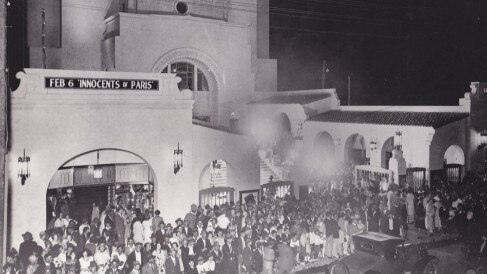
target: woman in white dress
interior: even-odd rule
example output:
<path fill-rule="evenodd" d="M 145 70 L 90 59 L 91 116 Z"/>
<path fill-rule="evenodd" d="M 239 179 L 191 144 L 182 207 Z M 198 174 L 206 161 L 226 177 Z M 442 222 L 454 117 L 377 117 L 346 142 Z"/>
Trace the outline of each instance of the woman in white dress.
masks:
<path fill-rule="evenodd" d="M 136 219 L 136 220 L 133 225 L 133 238 L 135 243 L 144 243 L 144 229 L 140 219 Z"/>
<path fill-rule="evenodd" d="M 157 243 L 156 245 L 156 249 L 151 253 L 155 256 L 157 266 L 158 266 L 159 273 L 165 273 L 165 262 L 167 257 L 167 253 L 166 250 L 162 249 L 162 247 L 161 243 Z"/>
<path fill-rule="evenodd" d="M 434 205 L 435 207 L 434 225 L 434 229 L 440 231 L 442 227 L 441 219 L 440 218 L 440 210 L 442 206 L 442 204 L 440 198 L 437 196 L 436 195 L 434 199 L 435 201 Z"/>
<path fill-rule="evenodd" d="M 86 248 L 82 253 L 82 257 L 80 258 L 79 259 L 80 270 L 80 274 L 91 274 L 90 268 L 90 264 L 93 260 L 93 258 L 94 257 L 90 256 L 90 250 L 89 252 Z"/>
<path fill-rule="evenodd" d="M 143 228 L 144 232 L 144 243 L 149 243 L 151 242 L 152 230 L 152 220 L 151 220 L 149 215 L 144 215 L 144 219 L 142 223 Z"/>
<path fill-rule="evenodd" d="M 432 233 L 434 228 L 434 224 L 435 208 L 433 203 L 433 199 L 431 199 L 427 202 L 425 210 L 425 228 L 428 232 Z"/>
<path fill-rule="evenodd" d="M 407 214 L 408 214 L 407 219 L 408 223 L 413 223 L 415 218 L 415 207 L 414 196 L 412 188 L 410 187 L 408 190 L 406 198 Z"/>

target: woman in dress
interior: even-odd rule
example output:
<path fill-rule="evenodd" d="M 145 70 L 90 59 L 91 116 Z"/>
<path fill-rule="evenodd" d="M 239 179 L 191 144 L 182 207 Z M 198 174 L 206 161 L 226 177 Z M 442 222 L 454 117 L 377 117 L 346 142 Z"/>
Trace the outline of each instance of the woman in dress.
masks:
<path fill-rule="evenodd" d="M 144 218 L 142 223 L 144 234 L 144 243 L 146 243 L 151 242 L 152 230 L 152 222 L 149 215 L 147 214 L 145 214 L 143 218 Z"/>
<path fill-rule="evenodd" d="M 134 222 L 133 227 L 133 238 L 135 243 L 144 243 L 144 229 L 141 221 L 138 217 Z"/>
<path fill-rule="evenodd" d="M 406 198 L 407 214 L 408 214 L 407 218 L 407 222 L 409 223 L 413 223 L 415 218 L 415 206 L 413 190 L 411 187 L 409 187 L 407 193 Z"/>
<path fill-rule="evenodd" d="M 425 225 L 425 229 L 430 233 L 432 233 L 434 228 L 434 224 L 435 208 L 433 203 L 433 199 L 431 199 L 427 202 L 426 207 Z"/>
<path fill-rule="evenodd" d="M 89 268 L 90 268 L 90 264 L 93 260 L 93 258 L 94 257 L 90 256 L 90 251 L 86 249 L 82 251 L 82 256 L 79 260 L 80 270 L 80 274 L 90 274 L 91 272 Z"/>
<path fill-rule="evenodd" d="M 156 260 L 156 265 L 158 266 L 159 272 L 160 273 L 165 273 L 165 262 L 167 257 L 167 253 L 166 250 L 162 249 L 162 247 L 161 243 L 157 243 L 156 245 L 156 249 L 152 252 L 152 255 L 154 255 Z"/>

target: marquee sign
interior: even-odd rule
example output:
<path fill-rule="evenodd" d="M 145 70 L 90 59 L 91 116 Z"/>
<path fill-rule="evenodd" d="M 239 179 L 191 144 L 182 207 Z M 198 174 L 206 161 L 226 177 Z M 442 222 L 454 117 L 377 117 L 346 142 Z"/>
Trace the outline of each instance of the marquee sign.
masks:
<path fill-rule="evenodd" d="M 64 89 L 85 89 L 108 90 L 148 90 L 146 91 L 155 90 L 159 90 L 159 80 L 143 80 L 139 79 L 135 80 L 119 79 L 112 79 L 90 78 L 71 78 L 49 77 L 45 77 L 45 88 Z"/>

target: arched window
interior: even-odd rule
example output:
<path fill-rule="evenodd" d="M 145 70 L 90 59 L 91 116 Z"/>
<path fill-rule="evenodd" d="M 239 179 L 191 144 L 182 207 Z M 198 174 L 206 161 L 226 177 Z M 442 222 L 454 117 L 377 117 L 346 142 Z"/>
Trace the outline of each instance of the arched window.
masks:
<path fill-rule="evenodd" d="M 167 65 L 162 71 L 162 73 L 168 73 L 168 69 L 170 66 L 170 73 L 174 73 L 182 79 L 178 86 L 180 90 L 189 89 L 193 91 L 209 91 L 209 87 L 208 82 L 205 76 L 201 70 L 197 66 L 190 63 L 184 62 L 178 62 Z"/>

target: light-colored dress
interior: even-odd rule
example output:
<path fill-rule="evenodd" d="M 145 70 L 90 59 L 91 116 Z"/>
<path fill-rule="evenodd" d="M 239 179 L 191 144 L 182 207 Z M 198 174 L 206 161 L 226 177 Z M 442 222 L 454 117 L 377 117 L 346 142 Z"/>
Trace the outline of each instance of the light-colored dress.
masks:
<path fill-rule="evenodd" d="M 133 225 L 133 238 L 135 243 L 145 243 L 144 240 L 144 229 L 142 224 L 140 221 L 136 221 Z"/>
<path fill-rule="evenodd" d="M 151 242 L 152 230 L 152 222 L 149 218 L 148 220 L 144 220 L 142 223 L 144 236 L 144 243 L 149 243 Z"/>
<path fill-rule="evenodd" d="M 425 214 L 426 212 L 425 221 L 425 229 L 431 231 L 434 229 L 434 224 L 435 208 L 433 204 L 434 203 L 428 203 L 426 207 L 426 209 Z"/>
<path fill-rule="evenodd" d="M 436 209 L 435 212 L 434 223 L 434 227 L 441 230 L 442 226 L 441 220 L 439 215 L 440 211 L 440 209 L 442 206 L 441 202 L 439 201 L 438 201 L 434 204 Z"/>
<path fill-rule="evenodd" d="M 408 219 L 410 222 L 414 221 L 415 211 L 414 195 L 412 193 L 408 193 L 406 197 L 406 201 L 407 209 Z"/>
<path fill-rule="evenodd" d="M 86 259 L 83 257 L 82 256 L 79 260 L 80 268 L 80 274 L 91 274 L 91 271 L 89 270 L 90 264 L 93 260 L 93 257 L 90 256 Z"/>
<path fill-rule="evenodd" d="M 151 254 L 155 256 L 157 267 L 158 265 L 159 273 L 165 273 L 165 266 L 166 256 L 163 250 L 154 250 Z"/>

